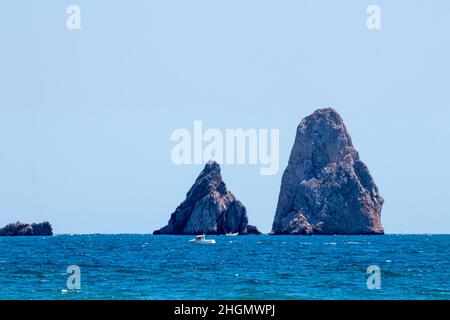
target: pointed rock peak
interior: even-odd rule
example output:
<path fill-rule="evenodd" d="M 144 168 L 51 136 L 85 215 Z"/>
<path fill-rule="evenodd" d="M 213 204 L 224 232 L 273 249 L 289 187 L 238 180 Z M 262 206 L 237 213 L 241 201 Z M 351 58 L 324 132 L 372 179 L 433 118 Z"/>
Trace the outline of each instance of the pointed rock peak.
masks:
<path fill-rule="evenodd" d="M 227 188 L 221 177 L 220 165 L 214 161 L 209 161 L 204 168 L 187 194 L 185 199 L 176 209 L 171 215 L 168 225 L 154 232 L 154 234 L 215 234 L 238 233 L 242 235 L 247 234 L 260 234 L 256 227 L 248 225 L 248 220 L 246 208 Z"/>
<path fill-rule="evenodd" d="M 217 162 L 213 161 L 209 161 L 199 175 L 187 195 L 188 198 L 193 194 L 197 194 L 210 191 L 219 189 L 223 193 L 227 191 L 225 184 L 222 179 L 220 166 Z M 203 190 L 207 188 L 209 190 Z"/>
<path fill-rule="evenodd" d="M 218 167 L 220 168 L 219 164 L 214 160 L 209 160 L 206 164 L 205 168 L 206 167 Z"/>
<path fill-rule="evenodd" d="M 208 174 L 212 173 L 217 175 L 221 175 L 221 170 L 220 166 L 216 161 L 210 160 L 206 163 L 206 164 L 203 170 L 200 175 Z"/>

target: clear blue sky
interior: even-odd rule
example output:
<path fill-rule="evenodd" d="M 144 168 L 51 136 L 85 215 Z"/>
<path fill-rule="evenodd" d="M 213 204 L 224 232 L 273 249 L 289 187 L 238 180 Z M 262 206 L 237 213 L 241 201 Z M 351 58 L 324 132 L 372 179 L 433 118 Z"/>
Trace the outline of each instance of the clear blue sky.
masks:
<path fill-rule="evenodd" d="M 280 182 L 299 121 L 319 107 L 333 106 L 342 114 L 362 159 L 368 166 L 385 200 L 382 221 L 387 233 L 450 233 L 450 82 L 449 1 L 297 1 L 225 0 L 165 1 L 27 1 L 7 0 L 0 3 L 0 226 L 17 219 L 27 222 L 49 220 L 57 233 L 148 233 L 166 224 L 170 214 L 183 199 L 202 166 L 174 166 L 170 159 L 170 133 L 177 128 L 192 128 L 194 120 L 202 120 L 206 128 L 280 128 L 280 173 L 274 176 L 260 176 L 258 166 L 222 166 L 223 176 L 232 192 L 247 206 L 250 220 L 265 232 L 270 231 L 277 200 Z M 382 12 L 382 30 L 372 32 L 366 28 L 366 9 L 369 4 L 380 5 Z M 81 6 L 81 31 L 69 31 L 66 27 L 66 8 L 71 3 Z"/>

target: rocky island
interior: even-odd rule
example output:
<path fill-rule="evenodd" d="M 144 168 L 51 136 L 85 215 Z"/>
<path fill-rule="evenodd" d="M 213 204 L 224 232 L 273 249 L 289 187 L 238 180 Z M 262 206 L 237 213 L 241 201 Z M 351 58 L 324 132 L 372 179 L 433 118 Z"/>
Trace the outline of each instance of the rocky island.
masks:
<path fill-rule="evenodd" d="M 223 235 L 229 233 L 238 233 L 239 235 L 260 234 L 256 227 L 248 224 L 248 220 L 247 211 L 245 207 L 227 188 L 222 179 L 220 167 L 218 163 L 210 161 L 206 165 L 187 194 L 185 199 L 176 209 L 171 215 L 168 225 L 158 230 L 154 231 L 155 235 L 167 234 L 182 235 L 193 235 L 200 234 Z"/>
<path fill-rule="evenodd" d="M 49 222 L 37 223 L 28 224 L 19 222 L 9 224 L 3 228 L 0 228 L 0 236 L 49 236 L 53 235 L 52 227 Z"/>
<path fill-rule="evenodd" d="M 332 108 L 318 110 L 301 121 L 298 127 L 294 144 L 290 156 L 288 165 L 283 175 L 276 212 L 271 234 L 311 235 L 316 234 L 331 235 L 384 234 L 380 218 L 382 206 L 384 201 L 366 165 L 361 161 L 348 132 L 340 115 Z"/>

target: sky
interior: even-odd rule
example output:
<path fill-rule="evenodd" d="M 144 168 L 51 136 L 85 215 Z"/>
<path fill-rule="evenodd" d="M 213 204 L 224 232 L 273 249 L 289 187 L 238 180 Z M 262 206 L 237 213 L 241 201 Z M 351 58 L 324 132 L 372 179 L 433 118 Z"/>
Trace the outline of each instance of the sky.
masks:
<path fill-rule="evenodd" d="M 450 233 L 450 187 L 450 82 L 449 1 L 392 1 L 256 0 L 84 1 L 28 1 L 6 0 L 0 6 L 0 226 L 18 220 L 26 222 L 50 221 L 56 233 L 149 233 L 165 225 L 204 165 L 175 165 L 170 158 L 175 143 L 169 138 L 178 127 L 193 130 L 194 120 L 202 121 L 205 128 L 229 129 L 235 128 L 280 129 L 279 174 L 262 176 L 257 165 L 222 165 L 222 173 L 227 186 L 247 207 L 250 222 L 265 232 L 270 232 L 276 207 L 282 172 L 286 166 L 299 121 L 319 107 L 334 107 L 342 116 L 363 161 L 367 164 L 385 201 L 382 213 L 382 223 L 387 233 Z M 368 6 L 374 4 L 381 8 L 381 30 L 368 30 L 366 23 Z M 73 3 L 81 9 L 81 30 L 68 30 L 66 9 Z"/>

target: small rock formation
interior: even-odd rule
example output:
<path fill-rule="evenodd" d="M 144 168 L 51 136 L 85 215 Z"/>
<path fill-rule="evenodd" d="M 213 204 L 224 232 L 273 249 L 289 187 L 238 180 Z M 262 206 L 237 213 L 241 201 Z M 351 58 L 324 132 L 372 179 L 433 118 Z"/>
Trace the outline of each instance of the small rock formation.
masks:
<path fill-rule="evenodd" d="M 186 198 L 176 209 L 171 215 L 168 225 L 154 232 L 155 235 L 166 234 L 175 234 L 179 235 L 186 234 L 194 235 L 203 233 L 208 234 L 221 235 L 229 233 L 239 233 L 239 235 L 256 234 L 260 234 L 257 228 L 248 224 L 248 219 L 245 206 L 227 189 L 225 184 L 222 179 L 219 164 L 215 162 L 210 161 L 206 165 L 187 194 Z"/>
<path fill-rule="evenodd" d="M 19 222 L 9 224 L 2 229 L 0 229 L 0 236 L 49 236 L 53 235 L 52 227 L 49 222 L 37 223 L 28 224 Z"/>
<path fill-rule="evenodd" d="M 384 234 L 380 219 L 381 209 L 384 202 L 366 165 L 359 159 L 359 155 L 353 146 L 351 138 L 339 114 L 331 108 L 317 110 L 311 115 L 302 120 L 298 127 L 294 145 L 292 149 L 288 165 L 283 175 L 275 218 L 273 223 L 272 234 L 287 234 L 300 235 L 323 234 L 327 235 L 338 234 Z"/>

